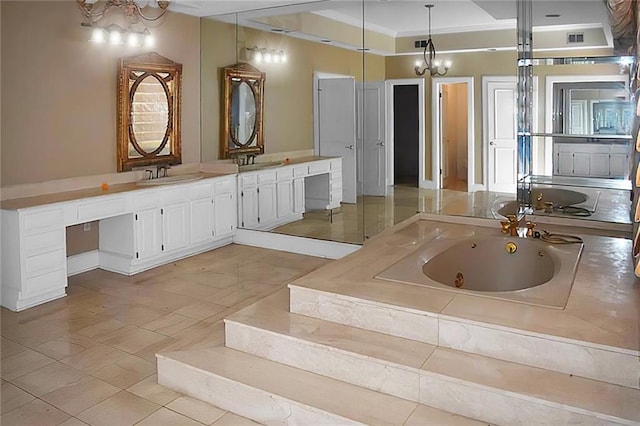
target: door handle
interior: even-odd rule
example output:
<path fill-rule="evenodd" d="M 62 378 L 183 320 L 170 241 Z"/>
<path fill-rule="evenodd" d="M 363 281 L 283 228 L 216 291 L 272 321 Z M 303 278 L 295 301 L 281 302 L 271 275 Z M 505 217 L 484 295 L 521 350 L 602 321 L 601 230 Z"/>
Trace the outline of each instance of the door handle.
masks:
<path fill-rule="evenodd" d="M 378 146 L 383 147 L 385 146 L 384 141 L 379 141 L 377 144 Z"/>
<path fill-rule="evenodd" d="M 493 145 L 494 145 L 496 144 L 492 141 L 488 144 Z"/>
<path fill-rule="evenodd" d="M 350 146 L 345 146 L 346 149 L 352 150 L 354 149 L 353 145 L 348 145 Z"/>

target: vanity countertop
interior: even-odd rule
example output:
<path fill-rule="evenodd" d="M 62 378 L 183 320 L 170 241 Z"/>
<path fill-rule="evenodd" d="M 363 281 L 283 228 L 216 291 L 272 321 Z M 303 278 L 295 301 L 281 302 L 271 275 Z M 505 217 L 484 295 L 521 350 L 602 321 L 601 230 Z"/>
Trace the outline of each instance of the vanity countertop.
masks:
<path fill-rule="evenodd" d="M 253 164 L 238 166 L 238 172 L 241 173 L 253 172 L 268 169 L 279 167 L 284 167 L 298 165 L 311 162 L 317 161 L 334 159 L 339 157 L 317 156 L 305 156 L 303 157 L 295 157 L 291 158 L 286 162 L 282 161 L 264 162 L 257 162 Z"/>
<path fill-rule="evenodd" d="M 0 201 L 0 209 L 5 210 L 16 210 L 63 202 L 73 201 L 87 198 L 98 197 L 134 191 L 139 191 L 152 190 L 159 186 L 146 186 L 138 185 L 137 182 L 127 182 L 129 183 L 110 184 L 107 190 L 102 190 L 101 187 L 88 188 L 76 190 L 53 193 L 29 197 L 11 199 Z M 236 173 L 221 173 L 199 172 L 203 179 L 232 175 Z M 165 186 L 174 186 L 180 184 L 180 181 L 174 184 Z"/>

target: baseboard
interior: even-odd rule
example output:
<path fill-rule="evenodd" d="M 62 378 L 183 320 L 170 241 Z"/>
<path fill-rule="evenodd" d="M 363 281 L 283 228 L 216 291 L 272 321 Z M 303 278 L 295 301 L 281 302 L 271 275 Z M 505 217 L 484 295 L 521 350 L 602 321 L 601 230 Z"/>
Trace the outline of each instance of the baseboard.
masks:
<path fill-rule="evenodd" d="M 99 267 L 99 251 L 97 250 L 90 251 L 74 255 L 67 257 L 67 276 L 72 276 L 95 269 Z"/>
<path fill-rule="evenodd" d="M 423 189 L 436 189 L 436 182 L 435 182 L 431 180 L 422 180 L 424 181 L 419 181 L 419 187 Z"/>
<path fill-rule="evenodd" d="M 331 259 L 339 259 L 360 249 L 360 245 L 329 241 L 288 235 L 244 229 L 237 229 L 234 237 L 233 242 L 237 244 L 264 248 L 295 253 Z"/>
<path fill-rule="evenodd" d="M 486 186 L 483 184 L 474 184 L 469 186 L 468 191 L 469 192 L 486 191 Z"/>

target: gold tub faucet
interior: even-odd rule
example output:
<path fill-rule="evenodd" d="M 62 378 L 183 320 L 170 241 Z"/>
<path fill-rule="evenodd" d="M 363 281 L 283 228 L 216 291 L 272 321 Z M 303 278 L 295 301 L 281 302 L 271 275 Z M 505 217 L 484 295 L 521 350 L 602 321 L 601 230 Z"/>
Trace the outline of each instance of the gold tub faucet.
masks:
<path fill-rule="evenodd" d="M 524 218 L 524 214 L 520 219 L 517 215 L 506 215 L 507 221 L 501 221 L 502 233 L 507 234 L 511 236 L 518 236 L 518 230 L 521 222 Z"/>

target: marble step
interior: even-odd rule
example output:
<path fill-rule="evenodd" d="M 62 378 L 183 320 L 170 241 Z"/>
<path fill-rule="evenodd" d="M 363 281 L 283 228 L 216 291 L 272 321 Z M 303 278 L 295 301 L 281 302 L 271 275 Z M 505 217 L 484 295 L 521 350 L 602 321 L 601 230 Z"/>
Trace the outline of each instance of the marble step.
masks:
<path fill-rule="evenodd" d="M 401 306 L 387 301 L 392 300 L 395 287 L 401 290 L 404 284 L 382 283 L 379 293 L 384 293 L 385 297 L 357 297 L 340 293 L 338 286 L 331 292 L 289 284 L 290 294 L 290 311 L 297 314 L 439 346 L 568 374 L 633 388 L 640 389 L 640 370 L 636 351 L 539 333 Z"/>
<path fill-rule="evenodd" d="M 481 425 L 482 423 L 437 409 L 366 389 L 224 347 L 157 354 L 159 384 L 264 424 L 336 425 L 351 424 L 390 425 Z"/>
<path fill-rule="evenodd" d="M 494 424 L 638 424 L 640 420 L 640 390 L 445 348 L 294 314 L 265 304 L 258 303 L 225 319 L 226 346 L 257 356 L 367 388 Z"/>

